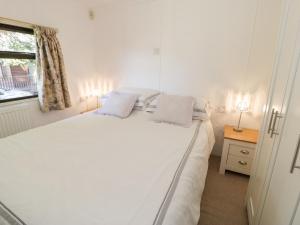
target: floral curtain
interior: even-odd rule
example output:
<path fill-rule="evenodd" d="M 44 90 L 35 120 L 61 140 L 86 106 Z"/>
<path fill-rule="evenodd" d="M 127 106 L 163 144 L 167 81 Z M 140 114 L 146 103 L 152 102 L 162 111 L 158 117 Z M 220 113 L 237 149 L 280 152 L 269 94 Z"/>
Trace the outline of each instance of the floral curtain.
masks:
<path fill-rule="evenodd" d="M 71 102 L 67 82 L 65 69 L 62 51 L 58 40 L 56 34 L 57 33 L 55 29 L 37 26 L 35 28 L 35 32 L 37 40 L 37 58 L 38 78 L 37 80 L 38 92 L 41 109 L 44 113 L 52 110 L 62 110 L 66 108 L 71 107 Z"/>

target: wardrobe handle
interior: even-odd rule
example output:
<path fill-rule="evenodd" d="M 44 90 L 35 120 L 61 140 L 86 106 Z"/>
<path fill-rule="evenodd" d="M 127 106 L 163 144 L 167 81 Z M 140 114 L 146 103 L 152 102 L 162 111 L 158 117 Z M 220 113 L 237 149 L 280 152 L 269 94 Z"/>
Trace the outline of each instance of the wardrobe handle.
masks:
<path fill-rule="evenodd" d="M 268 133 L 269 135 L 272 129 L 272 125 L 273 119 L 275 113 L 275 109 L 273 107 L 271 117 L 269 122 Z"/>
<path fill-rule="evenodd" d="M 279 132 L 275 131 L 277 122 L 277 119 L 283 118 L 283 116 L 278 113 L 280 112 L 276 111 L 275 114 L 273 123 L 271 131 L 271 137 L 272 139 L 274 135 L 279 135 Z"/>
<path fill-rule="evenodd" d="M 300 166 L 298 166 L 296 165 L 300 149 L 300 134 L 298 140 L 298 141 L 296 149 L 293 160 L 290 172 L 290 173 L 294 174 L 293 173 L 295 169 L 300 169 Z"/>

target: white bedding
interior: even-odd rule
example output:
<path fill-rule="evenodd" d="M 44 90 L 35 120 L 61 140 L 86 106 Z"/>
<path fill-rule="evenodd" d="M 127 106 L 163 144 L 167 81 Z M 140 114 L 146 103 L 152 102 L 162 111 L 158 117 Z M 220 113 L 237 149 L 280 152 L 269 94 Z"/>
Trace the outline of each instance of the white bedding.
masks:
<path fill-rule="evenodd" d="M 16 215 L 27 225 L 159 225 L 196 225 L 200 211 L 200 201 L 205 181 L 209 156 L 214 142 L 214 137 L 210 121 L 203 122 L 195 121 L 191 128 L 184 128 L 174 125 L 154 123 L 148 119 L 148 114 L 144 112 L 135 112 L 128 118 L 123 120 L 112 117 L 96 115 L 92 113 L 79 116 L 43 127 L 25 132 L 0 140 L 0 201 Z M 178 181 L 171 185 L 175 174 L 189 146 L 191 150 Z M 190 145 L 199 123 L 201 123 L 195 139 L 195 144 Z M 173 192 L 166 196 L 169 190 Z"/>

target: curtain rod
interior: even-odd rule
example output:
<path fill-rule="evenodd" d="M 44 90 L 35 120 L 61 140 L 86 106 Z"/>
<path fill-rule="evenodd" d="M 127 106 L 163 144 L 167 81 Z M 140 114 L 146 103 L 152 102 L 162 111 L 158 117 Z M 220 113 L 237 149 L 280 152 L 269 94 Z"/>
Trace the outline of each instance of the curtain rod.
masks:
<path fill-rule="evenodd" d="M 27 22 L 25 22 L 18 20 L 8 18 L 0 17 L 0 21 L 1 23 L 5 23 L 11 25 L 19 26 L 27 28 L 32 28 L 32 29 L 36 26 L 46 27 L 48 28 L 55 29 L 56 32 L 58 32 L 60 31 L 56 28 L 49 27 L 40 25 Z"/>

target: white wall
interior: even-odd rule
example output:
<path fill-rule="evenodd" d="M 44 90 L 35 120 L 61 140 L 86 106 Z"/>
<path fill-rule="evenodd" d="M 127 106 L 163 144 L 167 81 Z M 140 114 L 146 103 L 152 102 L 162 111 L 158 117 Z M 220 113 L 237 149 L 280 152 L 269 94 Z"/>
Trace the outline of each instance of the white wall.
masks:
<path fill-rule="evenodd" d="M 1 17 L 9 18 L 31 23 L 58 28 L 59 32 L 58 36 L 61 43 L 64 56 L 66 69 L 68 77 L 68 82 L 72 100 L 73 107 L 63 111 L 57 111 L 44 114 L 40 112 L 37 101 L 28 101 L 32 111 L 32 115 L 34 122 L 34 126 L 38 126 L 62 119 L 79 113 L 84 106 L 80 105 L 79 100 L 79 95 L 82 84 L 86 82 L 90 79 L 94 79 L 95 73 L 95 59 L 93 45 L 93 23 L 89 20 L 87 7 L 82 5 L 79 1 L 69 0 L 59 1 L 61 0 L 42 1 L 38 0 L 0 0 L 0 13 Z M 10 107 L 6 104 L 1 104 L 0 107 Z"/>
<path fill-rule="evenodd" d="M 215 0 L 147 0 L 133 1 L 122 2 L 118 1 L 96 7 L 96 15 L 97 63 L 99 74 L 104 77 L 110 77 L 119 86 L 134 86 L 154 88 L 168 93 L 185 94 L 196 96 L 203 96 L 210 100 L 215 109 L 212 119 L 214 125 L 217 141 L 214 154 L 221 154 L 223 124 L 235 124 L 238 118 L 237 113 L 219 113 L 226 104 L 231 93 L 250 93 L 252 97 L 252 112 L 243 119 L 243 126 L 259 128 L 262 111 L 268 84 L 271 74 L 278 29 L 281 0 L 227 0 L 223 1 Z"/>
<path fill-rule="evenodd" d="M 235 124 L 238 116 L 236 113 L 223 113 L 222 109 L 227 105 L 229 93 L 249 92 L 252 96 L 252 112 L 243 119 L 242 126 L 258 128 L 268 82 L 271 74 L 278 24 L 281 0 L 125 0 L 112 0 L 106 1 L 88 0 L 93 3 L 96 16 L 96 21 L 89 20 L 87 2 L 82 0 L 53 0 L 49 1 L 31 0 L 24 1 L 18 0 L 0 0 L 0 16 L 58 28 L 59 36 L 63 50 L 73 105 L 72 109 L 44 114 L 40 112 L 36 101 L 31 102 L 35 126 L 42 125 L 77 114 L 85 108 L 85 104 L 79 104 L 79 96 L 88 94 L 93 89 L 100 89 L 104 92 L 114 86 L 125 85 L 154 88 L 170 93 L 185 94 L 207 97 L 215 109 L 212 118 L 217 140 L 215 154 L 221 154 L 222 138 L 222 128 L 224 124 Z M 96 6 L 100 1 L 102 6 Z M 7 107 L 3 103 L 0 107 Z"/>

